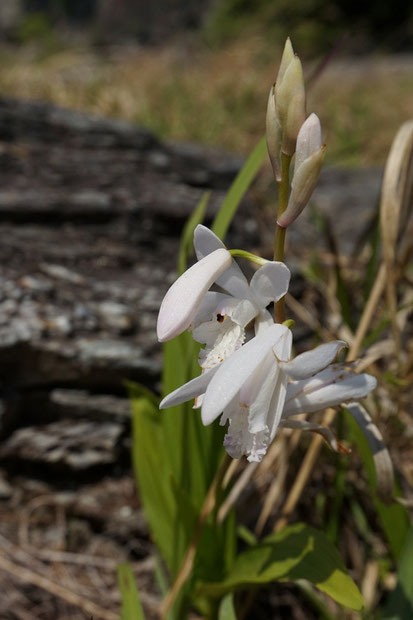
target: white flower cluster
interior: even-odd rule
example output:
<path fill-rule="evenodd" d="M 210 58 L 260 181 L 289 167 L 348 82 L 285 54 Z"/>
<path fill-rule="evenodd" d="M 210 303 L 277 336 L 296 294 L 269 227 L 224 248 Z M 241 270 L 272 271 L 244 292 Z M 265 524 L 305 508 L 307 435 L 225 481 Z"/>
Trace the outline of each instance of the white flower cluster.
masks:
<path fill-rule="evenodd" d="M 280 426 L 320 431 L 335 449 L 335 438 L 327 429 L 303 420 L 290 420 L 291 416 L 313 412 L 366 396 L 376 385 L 375 378 L 367 374 L 354 374 L 349 366 L 335 363 L 338 353 L 346 344 L 342 341 L 329 342 L 291 359 L 292 332 L 286 325 L 275 323 L 266 307 L 285 296 L 289 286 L 290 272 L 284 263 L 274 261 L 268 262 L 259 268 L 249 282 L 220 239 L 206 227 L 199 225 L 194 233 L 194 245 L 198 261 L 183 274 L 170 288 L 161 305 L 157 326 L 158 340 L 164 342 L 189 329 L 195 340 L 205 345 L 198 358 L 202 373 L 164 398 L 159 408 L 170 407 L 195 398 L 195 408 L 201 408 L 202 421 L 207 426 L 221 415 L 220 424 L 229 424 L 224 444 L 229 455 L 236 459 L 245 454 L 250 462 L 262 459 Z M 253 326 L 254 336 L 249 338 L 248 326 Z M 222 292 L 209 291 L 214 283 Z"/>

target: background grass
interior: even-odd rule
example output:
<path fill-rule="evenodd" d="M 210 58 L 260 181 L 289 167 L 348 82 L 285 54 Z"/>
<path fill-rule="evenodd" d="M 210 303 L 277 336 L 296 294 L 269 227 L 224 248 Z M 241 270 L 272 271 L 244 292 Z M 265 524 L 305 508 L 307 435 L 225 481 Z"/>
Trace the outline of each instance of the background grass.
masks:
<path fill-rule="evenodd" d="M 45 100 L 64 106 L 105 116 L 121 118 L 147 126 L 164 138 L 204 143 L 247 155 L 264 133 L 264 118 L 269 86 L 274 80 L 281 49 L 269 49 L 265 38 L 252 33 L 218 48 L 208 48 L 200 39 L 151 48 L 132 46 L 110 47 L 98 50 L 91 47 L 58 47 L 53 50 L 38 43 L 0 50 L 0 94 Z M 394 133 L 413 108 L 413 75 L 411 58 L 407 56 L 384 56 L 344 57 L 340 55 L 328 64 L 309 94 L 308 110 L 316 109 L 322 121 L 329 162 L 352 165 L 383 164 Z M 316 68 L 322 56 L 310 62 L 304 59 L 308 77 Z"/>

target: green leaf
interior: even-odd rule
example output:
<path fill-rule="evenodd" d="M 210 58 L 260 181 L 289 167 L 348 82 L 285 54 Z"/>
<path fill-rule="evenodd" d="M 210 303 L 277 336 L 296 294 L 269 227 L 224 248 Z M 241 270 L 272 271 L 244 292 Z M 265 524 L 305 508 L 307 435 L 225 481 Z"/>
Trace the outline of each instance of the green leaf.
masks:
<path fill-rule="evenodd" d="M 359 610 L 363 607 L 363 599 L 356 585 L 347 573 L 340 556 L 336 549 L 322 532 L 303 524 L 296 524 L 285 528 L 279 532 L 266 538 L 260 543 L 236 557 L 233 567 L 222 582 L 199 583 L 199 591 L 206 595 L 218 597 L 235 590 L 274 581 L 294 581 L 306 579 L 339 603 L 352 609 Z"/>
<path fill-rule="evenodd" d="M 376 493 L 376 476 L 373 458 L 369 445 L 365 436 L 357 423 L 347 410 L 343 406 L 343 410 L 350 432 L 351 442 L 357 445 L 358 451 L 364 466 L 372 493 L 375 506 L 379 516 L 382 527 L 387 538 L 394 557 L 398 558 L 404 548 L 410 525 L 410 521 L 408 513 L 405 507 L 395 501 L 390 504 L 386 504 L 379 499 Z M 400 492 L 396 481 L 395 490 L 396 495 Z"/>
<path fill-rule="evenodd" d="M 266 140 L 264 136 L 256 146 L 247 159 L 245 163 L 233 182 L 221 206 L 212 226 L 212 230 L 222 239 L 224 239 L 231 222 L 242 199 L 263 163 L 267 155 Z"/>
<path fill-rule="evenodd" d="M 118 566 L 118 581 L 122 599 L 122 603 L 121 620 L 145 620 L 145 618 L 139 596 L 133 573 L 129 564 L 125 563 Z"/>
<path fill-rule="evenodd" d="M 403 551 L 400 558 L 398 574 L 398 581 L 396 587 L 389 597 L 383 616 L 383 620 L 410 620 L 413 616 L 413 527 L 412 527 L 407 538 Z"/>
<path fill-rule="evenodd" d="M 173 572 L 178 560 L 175 556 L 173 547 L 176 510 L 175 500 L 170 482 L 170 471 L 167 463 L 160 457 L 165 451 L 163 444 L 162 424 L 159 412 L 146 398 L 132 398 L 133 465 L 145 514 L 155 540 L 162 554 L 169 569 Z"/>
<path fill-rule="evenodd" d="M 228 593 L 223 599 L 220 604 L 219 611 L 218 620 L 237 620 L 232 593 Z"/>
<path fill-rule="evenodd" d="M 210 192 L 205 192 L 198 204 L 187 221 L 183 230 L 181 237 L 178 259 L 178 275 L 181 275 L 187 269 L 187 260 L 193 249 L 193 234 L 196 227 L 199 224 L 203 221 L 205 213 L 210 196 Z"/>

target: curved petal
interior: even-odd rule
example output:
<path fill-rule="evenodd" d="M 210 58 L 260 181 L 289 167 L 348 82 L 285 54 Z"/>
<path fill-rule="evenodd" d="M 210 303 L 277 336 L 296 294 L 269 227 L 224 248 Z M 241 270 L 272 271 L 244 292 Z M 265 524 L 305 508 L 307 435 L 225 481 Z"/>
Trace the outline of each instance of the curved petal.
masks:
<path fill-rule="evenodd" d="M 159 406 L 160 409 L 169 408 L 187 401 L 204 393 L 217 370 L 217 367 L 203 373 L 175 390 L 165 397 L 161 402 Z"/>
<path fill-rule="evenodd" d="M 178 335 L 188 328 L 197 313 L 203 298 L 209 288 L 217 279 L 232 263 L 232 258 L 228 251 L 222 248 L 213 252 L 192 266 L 179 277 L 167 292 L 162 302 L 158 317 L 157 328 L 158 341 L 164 342 Z"/>
<path fill-rule="evenodd" d="M 275 436 L 281 419 L 282 418 L 287 389 L 287 376 L 280 369 L 277 378 L 277 383 L 274 389 L 272 398 L 269 409 L 267 421 L 269 433 L 268 443 L 271 443 Z"/>
<path fill-rule="evenodd" d="M 274 357 L 270 352 L 241 389 L 240 394 L 240 402 L 249 406 L 248 423 L 248 428 L 251 433 L 255 433 L 268 430 L 267 425 L 267 418 L 269 409 L 277 379 L 279 369 Z"/>
<path fill-rule="evenodd" d="M 275 324 L 251 340 L 235 352 L 219 366 L 217 373 L 209 385 L 203 401 L 202 412 L 202 421 L 206 425 L 214 421 L 223 410 L 231 401 L 278 340 L 284 335 L 288 328 L 279 324 Z"/>
<path fill-rule="evenodd" d="M 315 113 L 311 113 L 301 127 L 298 134 L 297 138 L 295 159 L 294 170 L 294 174 L 300 167 L 305 160 L 321 148 L 322 144 L 321 124 L 319 118 Z"/>
<path fill-rule="evenodd" d="M 303 389 L 293 398 L 288 400 L 285 405 L 283 413 L 283 418 L 302 413 L 310 413 L 318 411 L 327 407 L 333 407 L 350 400 L 356 400 L 364 397 L 374 389 L 377 384 L 376 380 L 373 376 L 366 374 L 357 375 L 346 373 L 345 377 L 334 382 L 322 385 L 317 389 L 313 389 L 310 393 L 305 393 L 305 384 L 314 379 L 300 382 Z"/>
<path fill-rule="evenodd" d="M 306 379 L 314 375 L 324 369 L 336 359 L 339 353 L 347 344 L 343 341 L 335 341 L 323 344 L 310 351 L 305 352 L 299 355 L 289 362 L 280 364 L 291 379 L 296 380 Z"/>
<path fill-rule="evenodd" d="M 289 269 L 284 263 L 277 261 L 273 261 L 263 265 L 256 271 L 251 280 L 250 284 L 250 288 L 261 308 L 264 308 L 272 302 L 276 302 L 287 293 L 291 275 Z"/>
<path fill-rule="evenodd" d="M 251 299 L 251 295 L 247 279 L 236 262 L 233 261 L 230 268 L 219 278 L 215 282 L 233 296 L 243 299 Z M 200 224 L 196 228 L 194 232 L 194 246 L 197 258 L 201 259 L 215 250 L 221 248 L 225 248 L 223 242 L 208 228 Z"/>
<path fill-rule="evenodd" d="M 292 342 L 292 333 L 290 329 L 286 328 L 283 332 L 281 336 L 278 340 L 273 347 L 273 352 L 278 362 L 285 362 L 290 359 L 291 354 Z"/>

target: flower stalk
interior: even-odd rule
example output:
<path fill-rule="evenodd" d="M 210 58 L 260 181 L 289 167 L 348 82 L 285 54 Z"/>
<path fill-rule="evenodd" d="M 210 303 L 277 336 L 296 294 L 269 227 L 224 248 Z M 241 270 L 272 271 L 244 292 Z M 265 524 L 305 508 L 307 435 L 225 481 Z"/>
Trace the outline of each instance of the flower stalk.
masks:
<path fill-rule="evenodd" d="M 291 156 L 282 153 L 281 158 L 281 163 L 282 171 L 281 180 L 277 183 L 278 187 L 278 204 L 277 219 L 279 219 L 286 209 L 288 204 L 289 182 L 289 171 L 291 159 Z M 274 244 L 274 260 L 282 262 L 284 261 L 284 249 L 286 228 L 282 228 L 277 223 L 275 227 Z M 274 310 L 275 321 L 282 324 L 285 320 L 285 300 L 283 296 L 279 301 L 275 303 Z"/>

